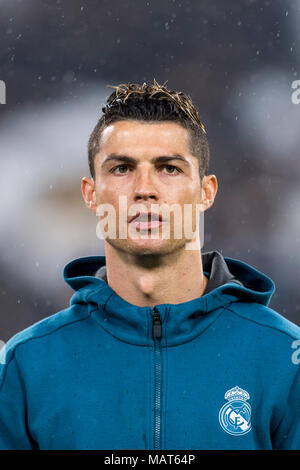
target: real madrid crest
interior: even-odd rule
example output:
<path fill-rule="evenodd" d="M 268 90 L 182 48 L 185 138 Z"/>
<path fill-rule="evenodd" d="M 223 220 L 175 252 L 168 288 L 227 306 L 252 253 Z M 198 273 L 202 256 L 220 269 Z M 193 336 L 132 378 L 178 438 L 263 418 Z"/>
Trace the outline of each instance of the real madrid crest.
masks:
<path fill-rule="evenodd" d="M 248 433 L 251 429 L 251 408 L 249 403 L 246 401 L 250 399 L 250 396 L 248 392 L 242 389 L 237 386 L 229 390 L 225 394 L 225 399 L 229 401 L 223 405 L 219 413 L 219 420 L 220 424 L 224 431 L 232 435 L 242 435 Z"/>

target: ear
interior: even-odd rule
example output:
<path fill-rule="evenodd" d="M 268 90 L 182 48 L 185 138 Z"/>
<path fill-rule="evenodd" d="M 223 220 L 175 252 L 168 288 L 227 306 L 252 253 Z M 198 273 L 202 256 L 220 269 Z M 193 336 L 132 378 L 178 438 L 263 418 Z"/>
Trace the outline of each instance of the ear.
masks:
<path fill-rule="evenodd" d="M 204 176 L 202 180 L 201 189 L 201 204 L 200 202 L 201 211 L 205 211 L 213 205 L 214 201 L 218 188 L 218 182 L 216 176 L 212 174 L 213 175 Z"/>
<path fill-rule="evenodd" d="M 96 214 L 96 203 L 95 184 L 94 179 L 90 177 L 83 177 L 81 181 L 81 190 L 83 198 L 85 202 L 86 207 Z"/>

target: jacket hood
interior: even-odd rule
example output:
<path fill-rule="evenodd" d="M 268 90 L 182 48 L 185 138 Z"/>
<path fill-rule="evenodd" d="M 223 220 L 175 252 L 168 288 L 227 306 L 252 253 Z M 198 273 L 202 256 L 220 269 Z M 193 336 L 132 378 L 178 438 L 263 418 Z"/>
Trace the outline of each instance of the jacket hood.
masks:
<path fill-rule="evenodd" d="M 191 339 L 214 320 L 217 312 L 221 313 L 229 304 L 237 302 L 257 303 L 267 307 L 275 290 L 275 284 L 269 277 L 243 261 L 222 256 L 218 251 L 202 253 L 203 272 L 208 278 L 206 289 L 202 296 L 189 301 L 177 304 L 161 304 L 154 307 L 160 313 L 162 322 L 165 327 L 165 335 L 168 345 L 177 344 Z M 89 256 L 76 259 L 68 263 L 64 268 L 63 275 L 65 282 L 76 291 L 70 300 L 70 306 L 77 304 L 88 305 L 89 311 L 94 313 L 96 319 L 107 331 L 123 340 L 137 344 L 149 344 L 149 322 L 151 322 L 153 311 L 152 307 L 140 307 L 129 303 L 119 296 L 107 283 L 106 270 L 106 256 Z"/>

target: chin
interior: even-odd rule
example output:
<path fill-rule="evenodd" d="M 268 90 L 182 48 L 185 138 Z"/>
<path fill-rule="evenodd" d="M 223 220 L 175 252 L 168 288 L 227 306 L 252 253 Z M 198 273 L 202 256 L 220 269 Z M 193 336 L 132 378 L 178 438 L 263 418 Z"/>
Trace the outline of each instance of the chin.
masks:
<path fill-rule="evenodd" d="M 136 255 L 164 255 L 169 254 L 185 247 L 186 240 L 182 240 L 150 239 L 129 239 L 112 239 L 106 238 L 106 241 L 113 247 L 119 250 Z"/>

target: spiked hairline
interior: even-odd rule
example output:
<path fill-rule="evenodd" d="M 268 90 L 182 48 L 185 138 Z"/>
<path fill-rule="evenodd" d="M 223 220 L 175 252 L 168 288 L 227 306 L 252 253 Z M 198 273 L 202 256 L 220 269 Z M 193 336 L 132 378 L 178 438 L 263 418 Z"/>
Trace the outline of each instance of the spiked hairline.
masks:
<path fill-rule="evenodd" d="M 144 82 L 142 86 L 138 84 L 120 84 L 116 86 L 110 85 L 106 85 L 116 89 L 115 96 L 108 99 L 108 107 L 119 101 L 125 103 L 130 95 L 134 93 L 139 94 L 143 94 L 146 92 L 150 92 L 150 98 L 160 93 L 163 95 L 157 98 L 160 99 L 166 99 L 172 102 L 190 118 L 195 123 L 201 127 L 202 131 L 206 134 L 205 128 L 190 98 L 183 93 L 169 90 L 165 87 L 166 81 L 163 85 L 159 85 L 154 77 L 154 85 L 148 85 Z"/>

